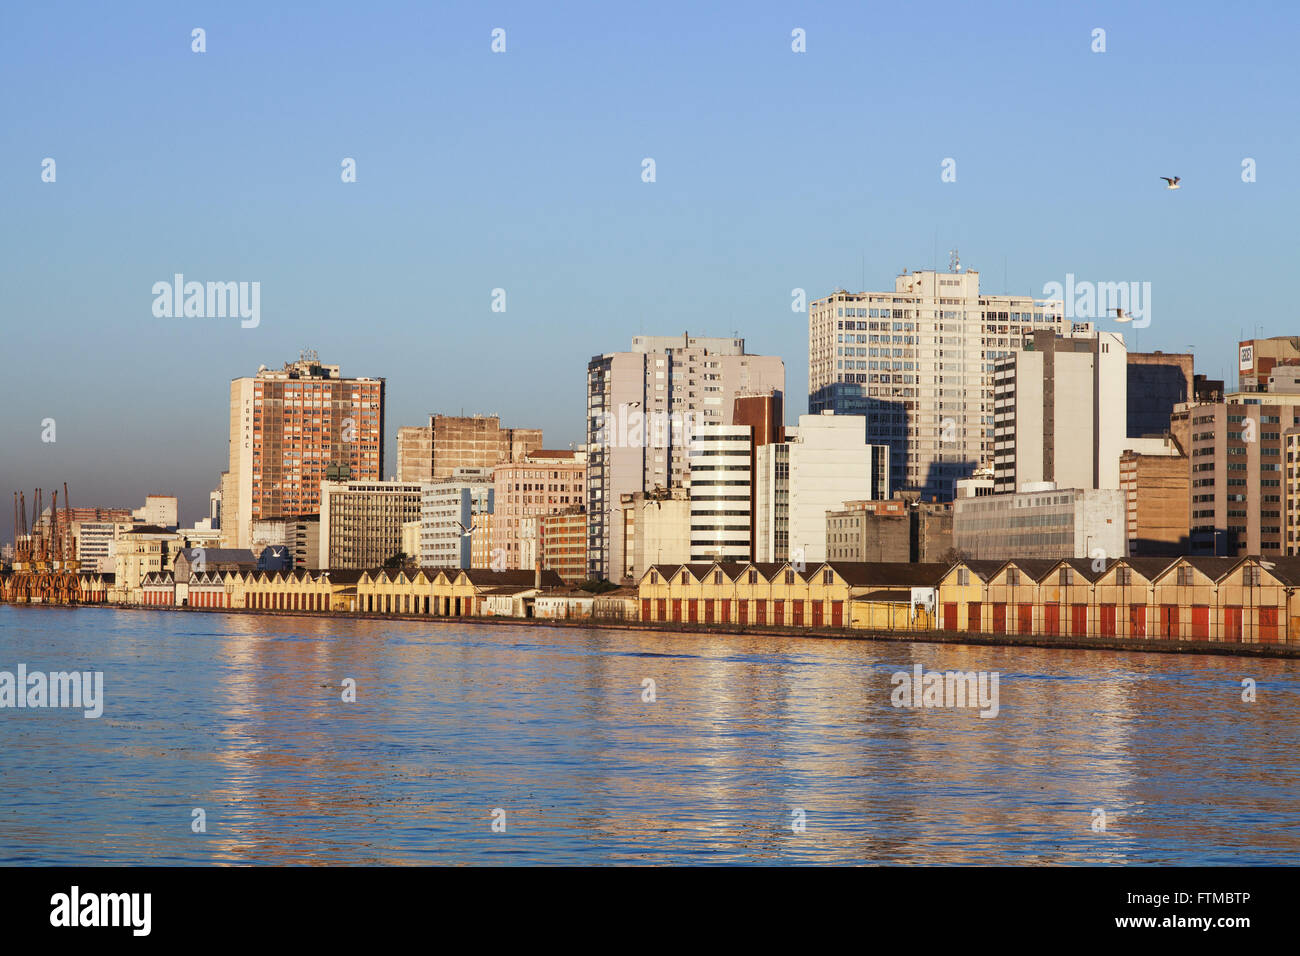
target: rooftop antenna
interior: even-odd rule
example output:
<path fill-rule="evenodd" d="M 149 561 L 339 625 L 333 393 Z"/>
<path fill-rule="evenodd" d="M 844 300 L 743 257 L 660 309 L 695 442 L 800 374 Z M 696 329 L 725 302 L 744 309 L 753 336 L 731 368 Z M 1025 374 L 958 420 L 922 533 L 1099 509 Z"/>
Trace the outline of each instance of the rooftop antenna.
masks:
<path fill-rule="evenodd" d="M 955 247 L 949 251 L 949 272 L 954 273 L 959 273 L 961 269 L 958 251 Z"/>

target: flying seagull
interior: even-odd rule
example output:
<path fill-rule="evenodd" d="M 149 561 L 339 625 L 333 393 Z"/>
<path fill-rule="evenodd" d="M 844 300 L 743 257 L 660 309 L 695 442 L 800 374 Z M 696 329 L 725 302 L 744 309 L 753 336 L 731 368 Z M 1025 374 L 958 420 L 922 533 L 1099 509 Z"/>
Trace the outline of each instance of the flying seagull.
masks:
<path fill-rule="evenodd" d="M 1174 177 L 1159 177 L 1168 183 L 1167 189 L 1179 189 L 1181 177 L 1176 176 Z"/>
<path fill-rule="evenodd" d="M 454 522 L 462 529 L 462 536 L 470 536 L 476 529 L 476 525 L 473 521 L 470 527 L 466 528 L 463 524 L 458 521 Z"/>
<path fill-rule="evenodd" d="M 1126 323 L 1133 320 L 1133 316 L 1127 313 L 1121 308 L 1115 308 L 1116 316 L 1114 321 L 1121 323 Z"/>

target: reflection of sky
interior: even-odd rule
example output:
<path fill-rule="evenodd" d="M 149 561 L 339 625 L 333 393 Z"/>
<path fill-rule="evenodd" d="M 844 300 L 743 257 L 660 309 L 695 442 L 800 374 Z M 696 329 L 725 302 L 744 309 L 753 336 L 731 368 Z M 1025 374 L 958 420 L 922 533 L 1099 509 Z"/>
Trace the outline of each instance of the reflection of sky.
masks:
<path fill-rule="evenodd" d="M 1300 760 L 1292 747 L 1300 664 L 1287 662 L 1073 651 L 680 635 L 535 627 L 436 625 L 80 609 L 74 612 L 0 607 L 0 669 L 87 667 L 105 670 L 106 715 L 92 722 L 73 712 L 1 712 L 0 862 L 698 862 L 1137 863 L 1300 862 Z M 894 709 L 889 675 L 918 663 L 928 670 L 999 671 L 1000 714 L 983 720 L 974 711 Z M 1260 680 L 1259 702 L 1240 702 L 1242 676 Z M 193 807 L 207 810 L 207 834 L 189 831 Z M 342 703 L 342 679 L 357 681 L 357 703 Z M 1106 809 L 1107 831 L 1091 832 L 1093 807 Z M 491 832 L 492 810 L 506 810 L 507 833 Z M 642 680 L 656 681 L 657 702 L 642 702 Z M 793 811 L 806 812 L 807 832 L 791 833 Z"/>

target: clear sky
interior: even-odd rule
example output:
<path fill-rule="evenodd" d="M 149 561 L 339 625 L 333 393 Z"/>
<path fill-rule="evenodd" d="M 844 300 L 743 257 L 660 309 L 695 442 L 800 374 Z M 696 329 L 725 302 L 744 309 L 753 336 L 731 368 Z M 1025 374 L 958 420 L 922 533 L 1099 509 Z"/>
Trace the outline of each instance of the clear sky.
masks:
<path fill-rule="evenodd" d="M 1289 282 L 1297 252 L 1296 43 L 1300 22 L 1297 3 L 966 3 L 260 3 L 6 4 L 0 16 L 0 303 L 4 385 L 0 432 L 0 534 L 9 539 L 12 489 L 70 485 L 73 505 L 139 506 L 147 492 L 178 493 L 186 523 L 201 514 L 226 462 L 229 379 L 292 359 L 308 346 L 348 374 L 388 378 L 386 472 L 396 470 L 394 431 L 435 411 L 499 413 L 507 424 L 543 427 L 551 447 L 582 440 L 586 361 L 596 353 L 626 349 L 635 333 L 743 335 L 751 351 L 784 357 L 791 419 L 806 410 L 807 314 L 791 312 L 791 290 L 888 289 L 899 270 L 945 265 L 954 245 L 988 291 L 1039 295 L 1049 280 L 1151 281 L 1152 320 L 1135 347 L 1196 352 L 1198 370 L 1231 379 L 1238 337 L 1299 332 Z M 261 325 L 245 330 L 237 319 L 155 318 L 151 287 L 179 272 L 194 280 L 261 282 Z M 343 158 L 356 159 L 357 183 L 341 182 Z M 492 289 L 505 288 L 507 312 L 491 312 Z M 206 30 L 206 53 L 191 52 L 193 27 Z M 1241 181 L 1244 157 L 1257 160 L 1257 182 Z M 492 29 L 506 30 L 506 53 L 492 53 Z M 56 419 L 56 442 L 41 442 L 43 419 Z M 791 51 L 793 29 L 806 30 L 806 53 Z M 941 163 L 956 159 L 956 182 L 941 182 Z M 41 182 L 44 158 L 56 160 L 56 182 Z M 656 182 L 642 182 L 643 158 L 656 160 Z M 1106 52 L 1093 53 L 1092 31 L 1106 30 Z M 1183 189 L 1167 192 L 1160 175 L 1183 176 Z"/>

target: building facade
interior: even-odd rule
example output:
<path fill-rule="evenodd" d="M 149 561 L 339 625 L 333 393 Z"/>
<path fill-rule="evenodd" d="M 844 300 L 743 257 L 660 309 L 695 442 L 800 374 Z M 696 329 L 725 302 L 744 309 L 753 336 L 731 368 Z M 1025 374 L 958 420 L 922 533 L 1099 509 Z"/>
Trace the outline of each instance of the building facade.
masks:
<path fill-rule="evenodd" d="M 847 501 L 884 499 L 889 497 L 889 446 L 867 444 L 865 422 L 861 416 L 824 413 L 800 416 L 798 428 L 788 444 L 789 468 L 789 553 L 776 559 L 809 564 L 826 560 L 826 512 L 843 510 Z M 762 495 L 764 501 L 778 502 L 778 495 L 769 492 Z"/>
<path fill-rule="evenodd" d="M 1030 485 L 1020 492 L 956 499 L 953 503 L 953 543 L 959 553 L 973 559 L 1042 559 L 1091 558 L 1112 559 L 1126 555 L 1126 495 L 1118 489 L 1061 489 L 1044 482 L 1040 488 Z"/>
<path fill-rule="evenodd" d="M 525 534 L 535 545 L 542 526 L 536 520 L 525 529 L 524 520 L 583 508 L 586 492 L 587 465 L 585 452 L 535 449 L 516 461 L 497 465 L 493 470 L 494 494 L 492 533 L 494 550 L 499 552 L 508 570 L 532 569 L 532 561 L 523 554 Z"/>
<path fill-rule="evenodd" d="M 689 449 L 689 496 L 691 512 L 690 558 L 692 562 L 715 560 L 751 560 L 753 478 L 752 471 L 753 429 L 750 425 L 702 425 L 695 430 Z"/>
<path fill-rule="evenodd" d="M 466 468 L 492 468 L 503 462 L 518 461 L 542 446 L 542 430 L 534 428 L 501 428 L 499 415 L 456 416 L 432 414 L 426 426 L 404 426 L 398 429 L 398 465 L 399 479 L 405 481 L 428 481 L 449 478 Z"/>
<path fill-rule="evenodd" d="M 735 397 L 744 394 L 785 391 L 785 370 L 781 358 L 746 354 L 743 339 L 683 336 L 639 336 L 634 338 L 631 351 L 594 355 L 587 368 L 587 422 L 588 480 L 586 505 L 589 523 L 588 561 L 590 578 L 607 578 L 618 573 L 615 556 L 624 553 L 620 515 L 621 495 L 661 488 L 684 487 L 689 466 L 687 448 L 691 433 L 697 425 L 733 425 Z"/>
<path fill-rule="evenodd" d="M 1127 441 L 1127 385 L 1129 368 L 1126 349 L 1119 334 L 1102 332 L 1063 337 L 1041 329 L 1024 338 L 1023 347 L 995 364 L 994 380 L 994 472 L 996 493 L 1014 492 L 1027 483 L 1054 482 L 1059 488 L 1119 488 L 1119 460 Z"/>
<path fill-rule="evenodd" d="M 1267 403 L 1234 401 L 1183 405 L 1174 412 L 1171 429 L 1190 460 L 1190 553 L 1198 555 L 1238 556 L 1245 555 L 1280 555 L 1285 553 L 1283 488 L 1285 451 L 1284 432 L 1300 424 L 1300 405 L 1276 403 L 1282 396 L 1265 396 Z"/>
<path fill-rule="evenodd" d="M 486 550 L 486 567 L 504 568 L 503 557 L 493 553 L 490 523 L 482 518 L 494 511 L 495 493 L 491 467 L 457 469 L 459 474 L 424 485 L 421 500 L 420 565 L 429 568 L 456 568 L 467 569 L 475 567 L 475 554 L 481 561 Z"/>
<path fill-rule="evenodd" d="M 1190 554 L 1190 463 L 1173 437 L 1165 441 L 1166 454 L 1145 454 L 1130 450 L 1123 453 L 1120 460 L 1120 486 L 1126 498 L 1126 532 L 1128 540 L 1128 552 L 1130 556 L 1181 555 Z"/>
<path fill-rule="evenodd" d="M 233 379 L 230 394 L 229 466 L 222 483 L 222 542 L 228 547 L 251 547 L 252 522 L 321 512 L 320 484 L 327 479 L 381 481 L 383 471 L 384 379 L 343 378 L 337 365 L 322 365 L 313 353 L 305 352 L 297 362 L 288 363 L 280 370 L 261 369 L 255 376 Z"/>
<path fill-rule="evenodd" d="M 616 567 L 621 568 L 621 581 L 637 581 L 651 564 L 689 561 L 691 549 L 691 513 L 690 494 L 687 488 L 659 488 L 646 492 L 638 492 L 622 495 L 620 505 L 621 551 L 616 557 Z"/>
<path fill-rule="evenodd" d="M 955 481 L 994 459 L 993 363 L 1019 348 L 1025 336 L 1041 329 L 1057 335 L 1072 329 L 1061 302 L 981 293 L 977 271 L 943 273 L 923 270 L 897 276 L 894 291 L 850 293 L 842 289 L 809 305 L 809 412 L 829 411 L 866 416 L 867 442 L 890 446 L 890 487 L 917 490 L 927 498 L 952 499 Z"/>
<path fill-rule="evenodd" d="M 424 485 L 417 483 L 365 481 L 334 482 L 325 481 L 320 486 L 320 554 L 322 569 L 362 570 L 380 567 L 402 552 L 402 528 L 405 523 L 420 520 Z"/>

